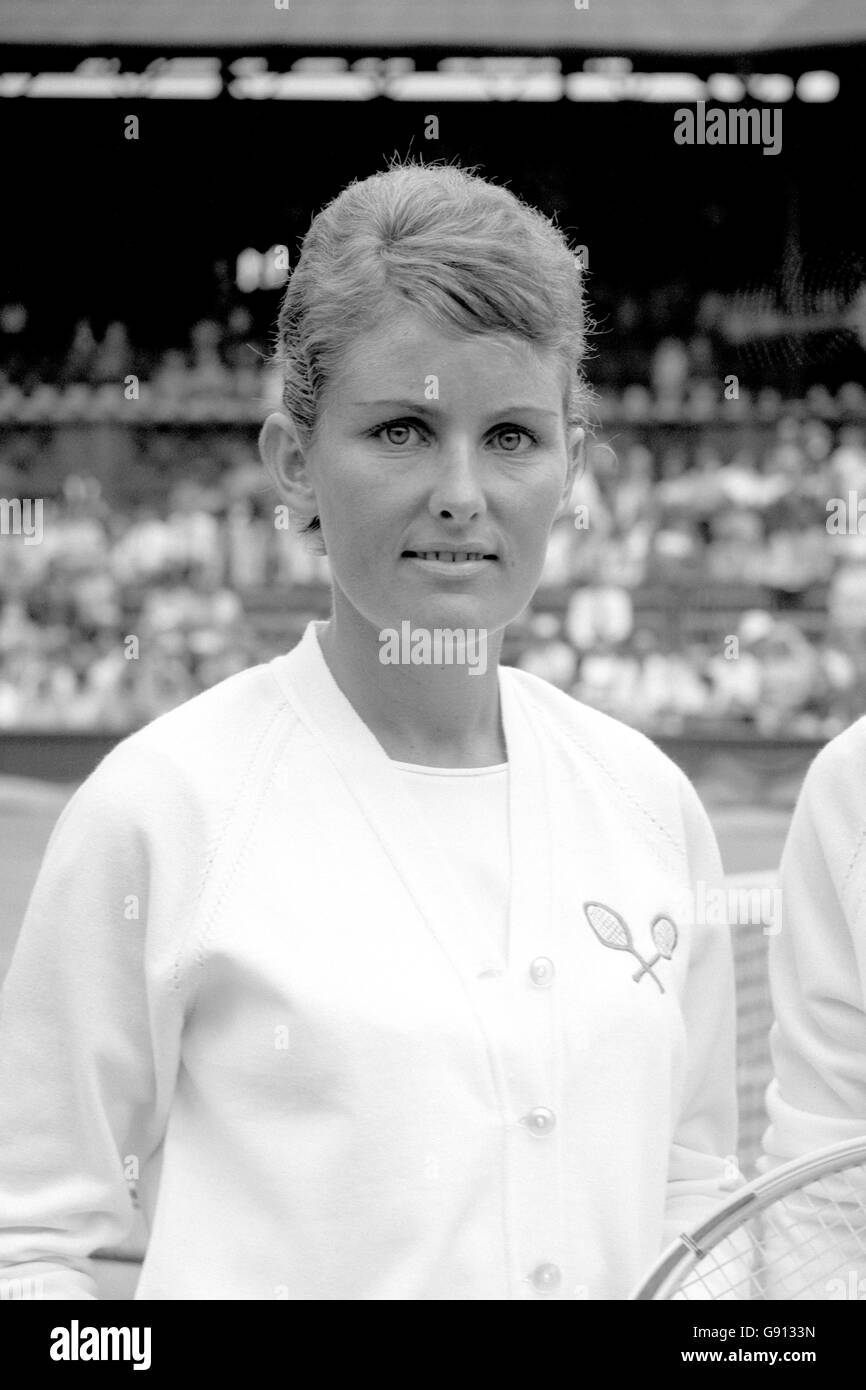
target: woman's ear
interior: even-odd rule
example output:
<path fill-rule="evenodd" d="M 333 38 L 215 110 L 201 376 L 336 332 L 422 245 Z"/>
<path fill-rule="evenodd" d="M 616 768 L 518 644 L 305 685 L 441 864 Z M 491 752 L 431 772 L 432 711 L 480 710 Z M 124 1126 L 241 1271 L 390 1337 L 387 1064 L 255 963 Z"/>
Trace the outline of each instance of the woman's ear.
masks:
<path fill-rule="evenodd" d="M 568 460 L 566 478 L 561 497 L 559 515 L 565 514 L 569 507 L 572 490 L 576 481 L 583 476 L 586 462 L 585 430 L 579 426 L 573 425 L 568 427 Z"/>
<path fill-rule="evenodd" d="M 307 461 L 294 421 L 285 413 L 273 412 L 264 421 L 259 436 L 259 450 L 262 461 L 273 481 L 280 496 L 302 523 L 310 522 L 317 514 L 317 505 L 314 491 L 309 477 Z"/>

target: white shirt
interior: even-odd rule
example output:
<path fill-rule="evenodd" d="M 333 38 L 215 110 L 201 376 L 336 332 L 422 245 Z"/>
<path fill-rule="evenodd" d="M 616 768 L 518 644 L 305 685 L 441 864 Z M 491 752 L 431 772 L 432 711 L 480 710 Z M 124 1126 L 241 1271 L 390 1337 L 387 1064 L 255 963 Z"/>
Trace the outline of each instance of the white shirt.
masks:
<path fill-rule="evenodd" d="M 510 852 L 508 814 L 508 763 L 479 768 L 447 768 L 431 767 L 397 761 L 395 765 L 403 774 L 413 796 L 417 798 L 430 830 L 463 885 L 473 915 L 491 938 L 491 969 L 505 969 L 508 951 L 508 909 L 510 894 Z"/>
<path fill-rule="evenodd" d="M 694 920 L 696 885 L 722 885 L 721 861 L 707 817 L 686 777 L 647 738 L 520 670 L 499 668 L 499 694 L 507 754 L 511 865 L 508 969 L 490 972 L 491 938 L 457 860 L 439 845 L 415 794 L 332 678 L 312 622 L 294 651 L 228 679 L 156 720 L 113 750 L 67 804 L 51 837 L 4 986 L 0 1014 L 0 1270 L 54 1298 L 93 1298 L 91 1252 L 121 1242 L 134 1220 L 126 1178 L 135 1176 L 149 1237 L 137 1299 L 509 1300 L 626 1298 L 666 1243 L 723 1199 L 727 1157 L 736 1151 L 733 970 L 728 930 Z"/>

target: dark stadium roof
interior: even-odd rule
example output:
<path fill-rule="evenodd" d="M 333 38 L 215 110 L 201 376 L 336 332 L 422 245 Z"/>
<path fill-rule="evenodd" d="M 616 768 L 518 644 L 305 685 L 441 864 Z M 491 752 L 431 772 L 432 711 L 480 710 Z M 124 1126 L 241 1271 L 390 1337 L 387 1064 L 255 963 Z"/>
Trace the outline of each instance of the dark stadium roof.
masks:
<path fill-rule="evenodd" d="M 57 45 L 154 45 L 202 50 L 281 44 L 292 46 L 410 48 L 431 44 L 441 48 L 532 51 L 574 49 L 724 53 L 817 46 L 866 39 L 866 6 L 862 0 L 588 0 L 588 9 L 576 9 L 573 0 L 289 0 L 287 9 L 277 9 L 273 0 L 0 0 L 0 44 Z"/>

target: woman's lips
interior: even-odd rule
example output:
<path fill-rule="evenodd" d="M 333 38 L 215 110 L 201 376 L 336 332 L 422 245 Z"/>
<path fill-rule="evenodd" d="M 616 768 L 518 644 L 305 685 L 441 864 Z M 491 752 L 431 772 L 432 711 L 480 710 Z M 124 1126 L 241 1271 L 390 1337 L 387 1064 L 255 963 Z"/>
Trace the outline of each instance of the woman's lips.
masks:
<path fill-rule="evenodd" d="M 404 557 L 451 563 L 461 563 L 496 558 L 481 551 L 467 551 L 443 549 L 438 550 L 416 551 L 409 551 L 403 552 Z"/>
<path fill-rule="evenodd" d="M 490 565 L 496 562 L 496 557 L 475 552 L 450 552 L 446 551 L 412 552 L 403 552 L 403 557 L 413 563 L 425 574 L 451 578 L 469 577 L 482 572 Z"/>

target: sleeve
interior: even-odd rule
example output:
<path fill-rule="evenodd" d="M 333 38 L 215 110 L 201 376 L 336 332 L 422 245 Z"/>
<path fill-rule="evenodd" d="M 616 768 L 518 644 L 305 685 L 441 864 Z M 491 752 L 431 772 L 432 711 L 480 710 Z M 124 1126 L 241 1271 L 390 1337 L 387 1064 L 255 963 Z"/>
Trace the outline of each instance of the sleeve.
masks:
<path fill-rule="evenodd" d="M 680 784 L 686 842 L 691 912 L 688 972 L 681 1001 L 687 1041 L 686 1070 L 670 1153 L 664 1228 L 665 1246 L 702 1221 L 743 1183 L 737 1159 L 736 1018 L 733 951 L 726 913 L 699 912 L 698 904 L 726 901 L 710 894 L 725 887 L 720 854 L 708 816 L 690 782 L 683 776 Z"/>
<path fill-rule="evenodd" d="M 866 1135 L 866 1004 L 864 998 L 866 951 L 866 739 L 856 740 L 850 731 L 823 749 L 810 767 L 797 802 L 783 852 L 780 871 L 782 927 L 769 941 L 769 976 L 775 1020 L 770 1035 L 774 1075 L 767 1092 L 768 1125 L 760 1167 L 765 1170 L 829 1144 Z"/>
<path fill-rule="evenodd" d="M 180 993 L 158 987 L 148 926 L 155 861 L 152 826 L 158 781 L 153 769 L 143 778 L 140 757 L 133 760 L 122 746 L 109 755 L 67 804 L 51 836 L 27 910 L 0 999 L 0 1286 L 11 1281 L 29 1297 L 56 1299 L 96 1298 L 91 1257 L 96 1248 L 122 1242 L 135 1218 L 126 1176 L 144 1165 L 160 1144 L 176 1070 L 182 1014 Z"/>

